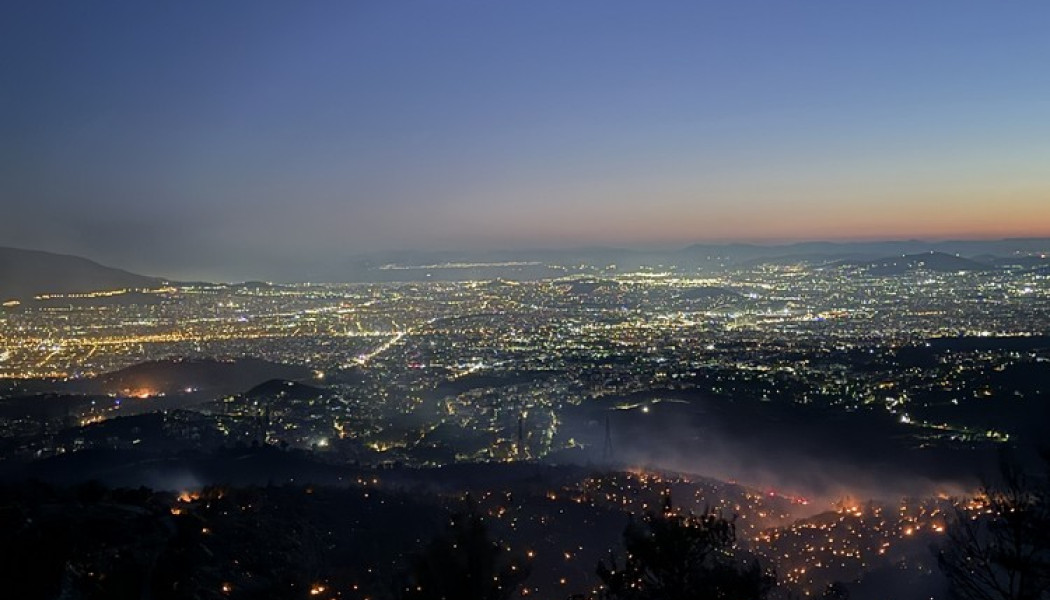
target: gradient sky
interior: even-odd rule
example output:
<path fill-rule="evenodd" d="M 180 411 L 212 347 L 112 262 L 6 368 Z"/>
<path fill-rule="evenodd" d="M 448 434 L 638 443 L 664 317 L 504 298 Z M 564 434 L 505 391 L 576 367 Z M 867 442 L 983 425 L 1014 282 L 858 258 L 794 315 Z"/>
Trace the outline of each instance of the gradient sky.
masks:
<path fill-rule="evenodd" d="M 0 244 L 74 253 L 160 276 L 265 277 L 270 266 L 385 249 L 611 245 L 671 246 L 699 241 L 1050 236 L 1050 2 L 891 1 L 683 1 L 541 0 L 112 2 L 5 0 L 0 12 Z"/>

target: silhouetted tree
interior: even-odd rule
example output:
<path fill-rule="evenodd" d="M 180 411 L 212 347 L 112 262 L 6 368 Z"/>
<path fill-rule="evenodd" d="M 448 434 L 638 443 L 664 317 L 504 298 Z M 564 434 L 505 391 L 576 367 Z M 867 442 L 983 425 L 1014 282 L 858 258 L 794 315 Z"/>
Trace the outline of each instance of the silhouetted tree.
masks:
<path fill-rule="evenodd" d="M 773 574 L 763 569 L 757 560 L 747 560 L 735 547 L 735 523 L 710 510 L 700 515 L 678 513 L 672 508 L 669 497 L 665 497 L 664 509 L 661 513 L 649 512 L 639 521 L 632 522 L 624 531 L 625 561 L 621 566 L 612 555 L 607 565 L 603 560 L 596 571 L 603 584 L 603 598 L 610 600 L 758 600 L 766 598 L 775 581 Z"/>
<path fill-rule="evenodd" d="M 401 593 L 405 600 L 505 600 L 511 597 L 528 575 L 528 568 L 522 559 L 508 555 L 501 544 L 492 538 L 482 517 L 470 503 L 466 511 L 451 515 L 446 531 L 432 540 L 422 552 L 413 558 L 408 579 Z"/>
<path fill-rule="evenodd" d="M 949 524 L 947 542 L 939 551 L 938 561 L 949 582 L 953 595 L 962 600 L 1050 600 L 1050 487 L 1045 474 L 1041 477 L 1026 476 L 1014 465 L 1004 458 L 1000 482 L 985 485 L 982 490 L 984 509 L 978 512 L 968 512 L 959 508 Z M 1044 455 L 1044 461 L 1050 467 L 1050 456 Z"/>

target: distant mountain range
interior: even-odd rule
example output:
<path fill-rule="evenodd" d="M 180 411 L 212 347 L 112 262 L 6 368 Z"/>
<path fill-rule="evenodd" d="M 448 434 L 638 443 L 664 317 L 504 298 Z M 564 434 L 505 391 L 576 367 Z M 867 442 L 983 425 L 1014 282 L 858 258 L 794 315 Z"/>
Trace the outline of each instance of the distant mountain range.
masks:
<path fill-rule="evenodd" d="M 875 260 L 885 257 L 908 255 L 917 255 L 930 252 L 974 258 L 982 255 L 1003 258 L 1050 252 L 1050 238 L 1012 238 L 996 240 L 955 240 L 933 242 L 918 240 L 845 242 L 803 242 L 779 245 L 736 244 L 716 245 L 695 245 L 685 248 L 681 253 L 701 256 L 720 257 L 735 261 L 760 259 L 769 260 L 775 259 L 796 258 L 803 262 L 831 259 L 838 260 L 844 259 Z"/>
<path fill-rule="evenodd" d="M 865 265 L 877 275 L 881 263 L 886 275 L 924 268 L 933 271 L 986 270 L 990 268 L 1038 269 L 1050 265 L 1050 238 L 1016 238 L 997 240 L 967 240 L 930 242 L 917 240 L 862 242 L 805 242 L 776 245 L 742 244 L 695 244 L 683 248 L 663 250 L 643 250 L 609 247 L 588 247 L 560 249 L 502 250 L 467 252 L 399 252 L 375 253 L 337 264 L 316 263 L 296 276 L 302 281 L 386 281 L 492 279 L 530 279 L 578 274 L 594 274 L 594 268 L 614 267 L 620 272 L 649 267 L 662 270 L 717 271 L 724 268 L 768 264 L 800 264 L 815 267 L 836 263 Z M 902 266 L 901 259 L 912 264 Z M 967 259 L 975 264 L 959 262 Z"/>
<path fill-rule="evenodd" d="M 592 276 L 612 266 L 618 273 L 647 267 L 664 270 L 715 272 L 725 268 L 771 264 L 797 264 L 812 267 L 856 266 L 873 275 L 891 276 L 921 269 L 937 272 L 977 271 L 1005 268 L 1045 273 L 1050 267 L 1050 238 L 1017 238 L 997 240 L 841 242 L 806 242 L 777 245 L 741 244 L 698 244 L 670 250 L 645 250 L 605 247 L 457 252 L 400 251 L 368 254 L 346 259 L 319 259 L 296 270 L 269 274 L 275 282 L 390 282 L 401 281 L 532 280 L 578 274 Z M 0 300 L 31 298 L 43 294 L 63 294 L 127 288 L 150 288 L 167 281 L 109 267 L 81 257 L 37 251 L 0 247 Z M 259 281 L 240 284 L 249 287 L 270 285 Z"/>
<path fill-rule="evenodd" d="M 900 275 L 921 270 L 940 273 L 975 272 L 982 272 L 996 269 L 991 265 L 962 257 L 939 252 L 925 252 L 927 253 L 905 255 L 868 261 L 847 260 L 834 263 L 830 266 L 853 266 L 864 269 L 870 276 L 889 276 Z"/>
<path fill-rule="evenodd" d="M 129 288 L 151 288 L 164 283 L 163 279 L 135 274 L 124 270 L 108 267 L 82 257 L 30 250 L 0 247 L 0 301 L 15 299 L 28 299 L 41 294 L 65 294 Z"/>

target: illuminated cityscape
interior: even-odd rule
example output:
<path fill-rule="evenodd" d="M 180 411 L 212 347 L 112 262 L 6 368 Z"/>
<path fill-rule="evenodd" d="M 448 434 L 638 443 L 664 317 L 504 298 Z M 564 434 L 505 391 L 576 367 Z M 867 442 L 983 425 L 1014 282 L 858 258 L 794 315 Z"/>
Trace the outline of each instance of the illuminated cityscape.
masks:
<path fill-rule="evenodd" d="M 1006 6 L 942 0 L 865 3 L 763 0 L 335 2 L 246 1 L 154 3 L 9 0 L 0 7 L 0 372 L 0 600 L 1050 600 L 1050 77 L 1050 4 L 1022 1 Z"/>
<path fill-rule="evenodd" d="M 8 401 L 3 431 L 8 461 L 45 461 L 109 450 L 137 457 L 191 454 L 219 465 L 241 451 L 265 462 L 267 447 L 312 464 L 265 478 L 345 486 L 395 502 L 422 503 L 434 511 L 471 497 L 513 548 L 527 546 L 537 555 L 521 595 L 602 594 L 593 566 L 615 548 L 624 517 L 655 509 L 667 497 L 682 511 L 716 510 L 735 519 L 739 544 L 777 569 L 780 591 L 812 597 L 834 582 L 863 582 L 889 571 L 928 587 L 938 568 L 927 548 L 943 538 L 948 517 L 958 511 L 980 510 L 974 461 L 988 465 L 997 446 L 1034 443 L 1033 411 L 1039 411 L 1050 362 L 1050 275 L 1029 266 L 952 273 L 918 267 L 890 275 L 871 265 L 794 263 L 725 267 L 694 273 L 669 265 L 622 272 L 613 265 L 585 265 L 585 273 L 538 280 L 425 281 L 347 284 L 166 284 L 162 287 L 44 295 L 7 303 L 2 317 L 2 375 Z M 181 482 L 170 471 L 149 469 L 151 478 L 191 490 L 168 504 L 172 515 L 208 523 L 217 518 L 207 498 L 240 491 L 191 481 L 231 482 L 226 466 L 214 466 L 216 474 Z M 317 584 L 338 597 L 382 597 L 381 577 L 395 577 L 405 551 L 388 550 L 387 558 Z M 446 491 L 408 499 L 399 494 L 438 481 Z M 823 463 L 835 485 L 812 478 L 813 465 Z M 869 475 L 833 472 L 841 460 Z M 877 466 L 888 458 L 909 468 Z M 53 398 L 41 412 L 41 393 Z M 444 475 L 455 464 L 466 470 Z"/>

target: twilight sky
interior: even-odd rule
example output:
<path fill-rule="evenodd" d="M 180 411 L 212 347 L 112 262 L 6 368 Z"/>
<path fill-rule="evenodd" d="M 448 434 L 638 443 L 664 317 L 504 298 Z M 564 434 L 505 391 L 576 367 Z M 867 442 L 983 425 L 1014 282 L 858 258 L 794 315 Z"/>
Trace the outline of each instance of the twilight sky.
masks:
<path fill-rule="evenodd" d="M 155 275 L 244 279 L 265 276 L 273 266 L 376 250 L 606 245 L 672 246 L 704 241 L 1050 236 L 1050 2 L 698 0 L 683 1 L 539 0 L 146 2 L 6 0 L 0 8 L 0 245 L 68 252 Z"/>

